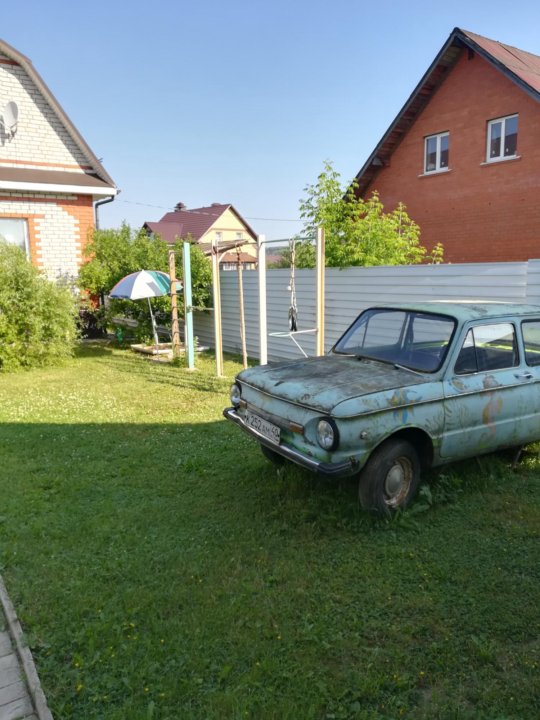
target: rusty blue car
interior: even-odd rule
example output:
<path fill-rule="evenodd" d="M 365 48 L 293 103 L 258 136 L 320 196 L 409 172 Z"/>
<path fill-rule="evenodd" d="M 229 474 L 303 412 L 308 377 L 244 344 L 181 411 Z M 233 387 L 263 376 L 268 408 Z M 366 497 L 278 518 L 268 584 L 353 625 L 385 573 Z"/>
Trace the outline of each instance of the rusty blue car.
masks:
<path fill-rule="evenodd" d="M 431 467 L 511 447 L 518 447 L 540 439 L 540 306 L 488 302 L 441 302 L 373 307 L 361 313 L 326 356 L 274 363 L 241 371 L 231 388 L 231 406 L 223 414 L 259 443 L 265 456 L 277 465 L 288 461 L 330 478 L 358 476 L 359 498 L 364 509 L 387 514 L 408 506 L 418 489 L 421 473 Z"/>

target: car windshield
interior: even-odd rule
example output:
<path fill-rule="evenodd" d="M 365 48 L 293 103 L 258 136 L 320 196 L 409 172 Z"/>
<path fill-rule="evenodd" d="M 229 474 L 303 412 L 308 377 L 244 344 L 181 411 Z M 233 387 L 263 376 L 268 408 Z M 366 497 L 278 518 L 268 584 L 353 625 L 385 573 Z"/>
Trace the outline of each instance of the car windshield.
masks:
<path fill-rule="evenodd" d="M 447 316 L 410 310 L 384 308 L 368 309 L 361 314 L 335 345 L 333 349 L 333 353 L 353 355 L 363 358 L 378 360 L 421 372 L 435 372 L 440 368 L 446 354 L 455 326 L 455 320 Z"/>

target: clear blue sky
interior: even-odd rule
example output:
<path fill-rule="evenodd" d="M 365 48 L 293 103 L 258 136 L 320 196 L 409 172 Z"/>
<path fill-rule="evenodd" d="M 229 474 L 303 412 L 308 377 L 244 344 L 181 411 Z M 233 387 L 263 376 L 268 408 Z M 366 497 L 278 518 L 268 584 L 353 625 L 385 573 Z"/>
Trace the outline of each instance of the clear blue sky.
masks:
<path fill-rule="evenodd" d="M 540 55 L 540 2 L 531 0 L 513 3 L 504 0 L 455 0 L 451 3 L 345 0 L 152 0 L 97 0 L 93 3 L 53 0 L 3 3 L 1 37 L 29 58 L 122 191 L 117 200 L 101 210 L 102 226 L 115 227 L 125 220 L 133 226 L 157 219 L 180 200 L 190 207 L 230 201 L 257 231 L 271 238 L 288 237 L 300 228 L 300 222 L 277 222 L 298 219 L 298 203 L 306 184 L 315 180 L 324 160 L 329 158 L 345 179 L 354 177 L 456 25 Z"/>

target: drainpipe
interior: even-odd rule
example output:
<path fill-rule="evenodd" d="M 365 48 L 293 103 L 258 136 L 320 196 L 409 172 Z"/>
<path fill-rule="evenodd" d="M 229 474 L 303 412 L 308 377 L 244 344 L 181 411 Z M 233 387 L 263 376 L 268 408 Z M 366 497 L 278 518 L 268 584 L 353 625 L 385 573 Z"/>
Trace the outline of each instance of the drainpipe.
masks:
<path fill-rule="evenodd" d="M 99 222 L 98 207 L 111 202 L 115 199 L 115 195 L 105 198 L 96 202 L 94 205 L 94 216 L 95 228 L 99 230 Z"/>

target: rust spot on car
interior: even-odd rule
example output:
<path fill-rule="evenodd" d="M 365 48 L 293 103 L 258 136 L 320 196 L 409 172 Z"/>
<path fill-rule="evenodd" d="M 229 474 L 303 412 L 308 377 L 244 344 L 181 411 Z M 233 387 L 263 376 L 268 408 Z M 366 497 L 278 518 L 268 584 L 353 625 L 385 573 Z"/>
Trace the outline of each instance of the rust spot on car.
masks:
<path fill-rule="evenodd" d="M 495 422 L 496 418 L 501 412 L 503 405 L 503 401 L 499 394 L 493 394 L 484 408 L 482 415 L 483 423 L 490 428 L 493 434 L 496 434 L 496 427 Z"/>
<path fill-rule="evenodd" d="M 483 381 L 483 385 L 485 389 L 493 389 L 497 388 L 502 387 L 501 383 L 500 383 L 491 375 L 489 375 L 485 377 Z"/>

